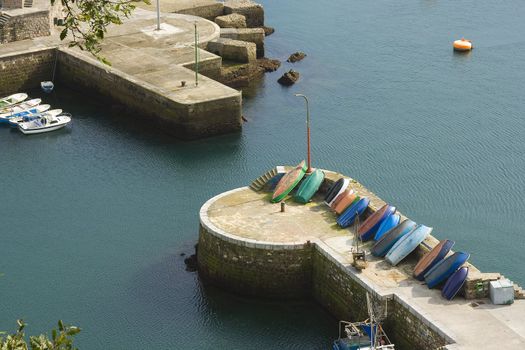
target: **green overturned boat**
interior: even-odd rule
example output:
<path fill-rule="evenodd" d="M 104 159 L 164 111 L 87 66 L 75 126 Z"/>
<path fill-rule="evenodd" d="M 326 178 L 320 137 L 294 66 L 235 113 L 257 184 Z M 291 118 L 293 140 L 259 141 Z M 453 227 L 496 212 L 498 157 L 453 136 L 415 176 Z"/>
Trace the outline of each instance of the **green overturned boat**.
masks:
<path fill-rule="evenodd" d="M 325 175 L 323 171 L 317 169 L 309 175 L 302 183 L 295 195 L 295 200 L 300 203 L 308 203 L 318 190 L 322 183 L 324 179 Z"/>
<path fill-rule="evenodd" d="M 292 191 L 297 184 L 298 184 L 305 174 L 307 168 L 306 167 L 304 159 L 302 162 L 298 164 L 295 168 L 290 171 L 283 176 L 277 185 L 275 189 L 272 197 L 271 202 L 275 203 L 280 201 L 284 199 L 288 193 Z"/>

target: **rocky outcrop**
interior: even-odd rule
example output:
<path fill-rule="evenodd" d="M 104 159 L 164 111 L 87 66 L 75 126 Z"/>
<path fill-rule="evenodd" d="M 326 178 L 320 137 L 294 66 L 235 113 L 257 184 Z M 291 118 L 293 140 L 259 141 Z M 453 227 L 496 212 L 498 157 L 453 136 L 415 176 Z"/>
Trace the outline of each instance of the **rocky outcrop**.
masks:
<path fill-rule="evenodd" d="M 271 72 L 275 71 L 280 67 L 281 63 L 279 60 L 271 59 L 267 58 L 263 58 L 258 60 L 257 61 L 258 66 L 262 68 L 265 72 Z"/>
<path fill-rule="evenodd" d="M 274 33 L 275 31 L 276 30 L 272 27 L 264 26 L 261 28 L 264 30 L 265 36 L 268 36 Z"/>
<path fill-rule="evenodd" d="M 215 18 L 215 23 L 220 26 L 218 27 L 225 28 L 245 28 L 247 27 L 246 20 L 245 16 L 239 14 L 233 13 L 231 14 L 226 15 L 222 16 L 219 16 Z"/>
<path fill-rule="evenodd" d="M 278 79 L 278 83 L 285 86 L 290 86 L 297 82 L 300 76 L 299 72 L 292 70 L 289 71 L 285 73 Z"/>
<path fill-rule="evenodd" d="M 290 55 L 286 62 L 289 62 L 294 63 L 300 61 L 306 57 L 306 54 L 303 52 L 298 51 Z"/>

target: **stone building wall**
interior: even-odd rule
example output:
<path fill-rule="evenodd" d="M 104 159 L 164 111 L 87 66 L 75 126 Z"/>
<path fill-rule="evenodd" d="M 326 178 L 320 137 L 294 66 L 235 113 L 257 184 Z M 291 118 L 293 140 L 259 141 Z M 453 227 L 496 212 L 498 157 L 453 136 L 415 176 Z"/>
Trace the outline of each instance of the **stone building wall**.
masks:
<path fill-rule="evenodd" d="M 47 80 L 51 80 L 56 50 L 54 49 L 45 49 L 43 50 L 36 50 L 17 55 L 11 55 L 7 57 L 0 57 L 0 91 L 0 96 L 4 96 L 16 92 L 39 87 L 41 81 Z"/>
<path fill-rule="evenodd" d="M 17 15 L 10 18 L 4 24 L 0 25 L 0 43 L 5 43 L 50 35 L 49 12 L 48 10 L 44 10 L 40 11 L 37 11 L 21 15 Z"/>
<path fill-rule="evenodd" d="M 157 92 L 155 86 L 139 81 L 135 78 L 92 59 L 88 59 L 71 49 L 64 48 L 59 51 L 57 75 L 58 79 L 71 87 L 87 89 L 120 103 L 138 114 L 148 118 L 163 129 L 181 139 L 191 139 L 237 131 L 241 130 L 241 95 L 193 104 L 184 104 L 170 99 Z"/>
<path fill-rule="evenodd" d="M 5 9 L 18 9 L 23 8 L 23 0 L 2 0 L 0 3 L 1 7 Z"/>

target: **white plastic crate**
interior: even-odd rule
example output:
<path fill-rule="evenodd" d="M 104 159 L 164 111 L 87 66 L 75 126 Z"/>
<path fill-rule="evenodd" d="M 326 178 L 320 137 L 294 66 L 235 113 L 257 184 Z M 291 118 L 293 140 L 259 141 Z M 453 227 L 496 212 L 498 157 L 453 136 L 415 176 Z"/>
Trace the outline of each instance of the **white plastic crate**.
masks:
<path fill-rule="evenodd" d="M 513 284 L 510 280 L 506 279 L 499 279 L 501 280 L 491 281 L 490 284 L 490 298 L 492 303 L 498 305 L 508 305 L 514 303 L 514 289 Z"/>

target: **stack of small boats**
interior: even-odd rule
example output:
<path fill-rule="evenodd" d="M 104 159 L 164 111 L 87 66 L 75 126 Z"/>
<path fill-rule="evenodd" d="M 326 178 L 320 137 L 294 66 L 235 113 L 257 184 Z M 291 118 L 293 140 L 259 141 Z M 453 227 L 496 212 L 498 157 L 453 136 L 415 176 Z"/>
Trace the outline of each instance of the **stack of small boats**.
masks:
<path fill-rule="evenodd" d="M 64 127 L 71 122 L 71 115 L 65 113 L 60 109 L 49 109 L 52 107 L 48 104 L 41 104 L 41 99 L 37 98 L 28 100 L 28 95 L 24 93 L 18 93 L 0 99 L 0 124 L 7 124 L 19 130 L 25 134 L 35 134 L 53 131 Z"/>
<path fill-rule="evenodd" d="M 367 217 L 363 223 L 357 229 L 358 236 L 364 241 L 371 240 L 375 241 L 371 251 L 373 255 L 381 257 L 394 266 L 398 264 L 417 248 L 432 233 L 432 228 L 408 219 L 401 220 L 401 215 L 396 213 L 396 207 L 386 204 Z M 455 252 L 447 256 L 455 242 L 448 240 L 444 240 L 437 245 L 418 262 L 414 270 L 414 277 L 419 280 L 424 280 L 429 288 L 433 288 L 445 283 L 442 289 L 442 295 L 449 300 L 455 296 L 464 284 L 468 274 L 468 267 L 463 266 L 469 258 L 469 254 L 462 252 Z M 366 196 L 362 197 L 350 187 L 350 180 L 346 178 L 340 178 L 329 188 L 324 197 L 324 203 L 330 207 L 337 216 L 337 224 L 343 228 L 353 225 L 357 218 L 363 216 L 368 208 L 370 201 Z M 288 173 L 278 175 L 274 180 L 275 188 L 271 201 L 275 203 L 283 200 L 298 185 L 300 186 L 294 195 L 294 199 L 300 203 L 308 203 L 319 189 L 326 175 L 319 169 L 314 171 L 303 180 L 307 170 L 304 160 Z"/>

